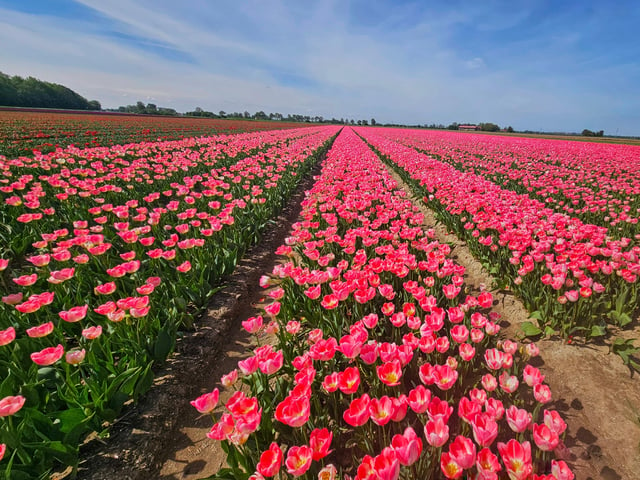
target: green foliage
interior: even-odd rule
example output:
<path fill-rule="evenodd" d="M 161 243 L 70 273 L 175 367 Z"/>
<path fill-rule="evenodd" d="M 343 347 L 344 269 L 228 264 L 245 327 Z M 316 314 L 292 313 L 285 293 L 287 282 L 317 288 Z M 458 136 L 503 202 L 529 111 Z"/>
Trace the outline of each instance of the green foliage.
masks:
<path fill-rule="evenodd" d="M 42 108 L 52 108 L 86 110 L 100 110 L 100 103 L 94 100 L 90 101 L 63 85 L 42 81 L 33 77 L 23 78 L 19 76 L 10 76 L 0 72 L 0 105 L 7 106 Z"/>
<path fill-rule="evenodd" d="M 582 136 L 593 137 L 601 137 L 604 135 L 604 131 L 602 130 L 595 132 L 588 129 L 584 129 L 581 134 Z"/>
<path fill-rule="evenodd" d="M 496 132 L 500 131 L 500 127 L 496 124 L 489 122 L 486 123 L 481 123 L 480 122 L 479 127 L 481 131 Z"/>

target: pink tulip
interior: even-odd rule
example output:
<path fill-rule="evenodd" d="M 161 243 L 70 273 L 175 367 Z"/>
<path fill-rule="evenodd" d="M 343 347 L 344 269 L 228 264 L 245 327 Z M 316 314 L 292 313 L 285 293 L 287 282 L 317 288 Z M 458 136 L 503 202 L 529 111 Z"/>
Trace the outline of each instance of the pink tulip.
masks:
<path fill-rule="evenodd" d="M 77 322 L 85 318 L 88 310 L 88 305 L 84 305 L 82 306 L 78 306 L 74 307 L 67 311 L 62 311 L 58 312 L 59 317 L 65 321 L 72 323 Z"/>
<path fill-rule="evenodd" d="M 464 470 L 457 462 L 455 458 L 451 454 L 447 452 L 443 452 L 441 456 L 440 466 L 442 472 L 446 478 L 451 479 L 457 479 L 461 477 L 464 472 Z"/>
<path fill-rule="evenodd" d="M 274 477 L 279 471 L 283 461 L 283 453 L 280 447 L 273 441 L 268 450 L 262 453 L 260 457 L 260 460 L 256 468 L 259 473 L 265 477 Z"/>
<path fill-rule="evenodd" d="M 506 444 L 499 442 L 497 447 L 507 472 L 511 480 L 524 480 L 528 479 L 532 472 L 533 468 L 531 456 L 531 447 L 528 441 L 521 443 L 514 439 L 512 439 Z"/>
<path fill-rule="evenodd" d="M 306 446 L 293 446 L 288 449 L 285 464 L 288 473 L 296 477 L 303 475 L 310 468 L 312 460 L 312 451 L 310 447 Z"/>
<path fill-rule="evenodd" d="M 84 360 L 86 353 L 85 348 L 80 350 L 71 350 L 65 353 L 65 361 L 69 364 L 74 365 L 78 365 Z"/>
<path fill-rule="evenodd" d="M 437 448 L 442 446 L 448 441 L 449 437 L 449 428 L 443 420 L 442 418 L 436 418 L 433 420 L 429 420 L 424 427 L 424 431 L 427 442 L 432 446 Z"/>
<path fill-rule="evenodd" d="M 38 352 L 33 352 L 30 356 L 33 362 L 41 366 L 47 366 L 52 364 L 56 362 L 62 358 L 64 351 L 64 347 L 60 344 L 55 347 L 49 347 L 42 350 Z"/>
<path fill-rule="evenodd" d="M 0 417 L 4 417 L 13 415 L 19 411 L 25 403 L 26 399 L 25 397 L 19 395 L 17 396 L 9 396 L 5 397 L 0 400 Z"/>
<path fill-rule="evenodd" d="M 560 461 L 552 460 L 551 463 L 551 471 L 554 477 L 558 480 L 574 480 L 574 475 L 573 473 L 565 462 L 561 460 Z"/>
<path fill-rule="evenodd" d="M 205 414 L 211 413 L 215 408 L 218 402 L 219 398 L 219 392 L 217 388 L 212 391 L 213 392 L 206 393 L 197 398 L 197 399 L 190 402 L 192 406 L 194 406 L 198 412 Z"/>
<path fill-rule="evenodd" d="M 338 375 L 338 387 L 341 391 L 343 393 L 348 395 L 353 394 L 357 391 L 360 384 L 360 373 L 357 367 L 350 367 L 341 372 Z"/>
<path fill-rule="evenodd" d="M 546 451 L 550 451 L 554 449 L 558 446 L 559 442 L 559 438 L 558 433 L 550 429 L 547 425 L 543 424 L 533 424 L 533 437 L 536 444 L 541 450 Z"/>
<path fill-rule="evenodd" d="M 325 457 L 330 453 L 331 453 L 330 448 L 333 437 L 333 433 L 328 431 L 326 428 L 320 429 L 315 428 L 311 433 L 310 436 L 309 444 L 313 452 L 312 457 L 314 461 L 318 461 Z"/>
<path fill-rule="evenodd" d="M 396 434 L 392 440 L 392 446 L 396 453 L 396 456 L 401 465 L 410 466 L 418 460 L 422 451 L 422 441 L 411 427 L 407 427 L 402 435 Z"/>
<path fill-rule="evenodd" d="M 475 416 L 471 424 L 474 438 L 477 444 L 483 447 L 487 447 L 491 445 L 498 435 L 498 425 L 494 419 L 488 414 L 484 413 L 481 413 Z"/>
<path fill-rule="evenodd" d="M 0 332 L 0 346 L 8 345 L 9 344 L 14 341 L 16 337 L 16 333 L 14 327 L 10 327 L 6 329 L 1 331 Z"/>
<path fill-rule="evenodd" d="M 365 393 L 364 395 L 351 401 L 350 405 L 347 410 L 344 411 L 343 417 L 346 423 L 354 427 L 360 426 L 367 422 L 369 418 L 369 409 L 370 399 L 369 395 Z"/>
<path fill-rule="evenodd" d="M 27 335 L 32 338 L 39 338 L 44 337 L 48 335 L 53 332 L 54 328 L 54 324 L 51 322 L 47 322 L 46 324 L 42 324 L 38 326 L 32 327 L 26 330 Z"/>

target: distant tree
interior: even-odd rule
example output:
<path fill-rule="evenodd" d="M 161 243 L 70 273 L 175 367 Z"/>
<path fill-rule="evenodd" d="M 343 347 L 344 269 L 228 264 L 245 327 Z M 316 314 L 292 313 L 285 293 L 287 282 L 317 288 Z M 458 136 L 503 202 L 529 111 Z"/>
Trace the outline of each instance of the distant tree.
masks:
<path fill-rule="evenodd" d="M 157 111 L 157 107 L 155 104 L 149 103 L 148 103 L 145 108 L 145 113 L 152 114 L 156 113 Z"/>
<path fill-rule="evenodd" d="M 175 109 L 171 108 L 162 107 L 158 107 L 157 112 L 157 114 L 162 115 L 175 116 L 179 115 L 177 111 Z"/>
<path fill-rule="evenodd" d="M 221 110 L 218 114 L 221 118 L 225 118 L 227 115 L 225 111 Z"/>
<path fill-rule="evenodd" d="M 23 107 L 72 109 L 86 110 L 91 109 L 88 100 L 65 86 L 53 83 L 42 81 L 33 77 L 23 78 L 19 76 L 10 76 L 0 72 L 0 105 Z"/>
<path fill-rule="evenodd" d="M 595 136 L 602 137 L 604 135 L 604 131 L 602 130 L 598 131 L 595 135 Z"/>
<path fill-rule="evenodd" d="M 88 102 L 88 109 L 91 110 L 96 111 L 100 111 L 102 108 L 100 102 L 96 100 L 92 100 Z"/>
<path fill-rule="evenodd" d="M 496 124 L 488 122 L 486 123 L 480 123 L 479 126 L 480 130 L 483 131 L 492 132 L 496 132 L 500 131 L 500 127 Z"/>
<path fill-rule="evenodd" d="M 508 126 L 506 130 L 509 133 L 513 133 L 514 131 L 513 127 L 512 126 Z"/>
<path fill-rule="evenodd" d="M 583 136 L 592 137 L 597 135 L 592 131 L 588 129 L 584 129 L 581 134 Z"/>
<path fill-rule="evenodd" d="M 455 122 L 454 122 L 448 126 L 447 129 L 452 130 L 458 130 L 459 128 L 459 124 Z"/>
<path fill-rule="evenodd" d="M 245 111 L 243 115 L 245 119 L 247 119 L 251 118 L 251 116 L 249 112 L 247 111 Z"/>
<path fill-rule="evenodd" d="M 267 120 L 268 118 L 268 117 L 264 111 L 257 111 L 253 116 L 254 119 L 263 120 Z"/>
<path fill-rule="evenodd" d="M 370 122 L 372 126 L 375 126 L 376 125 L 376 121 L 375 118 L 371 118 L 371 121 Z"/>
<path fill-rule="evenodd" d="M 367 126 L 368 125 L 368 121 L 364 119 L 362 121 L 362 125 L 365 126 Z"/>

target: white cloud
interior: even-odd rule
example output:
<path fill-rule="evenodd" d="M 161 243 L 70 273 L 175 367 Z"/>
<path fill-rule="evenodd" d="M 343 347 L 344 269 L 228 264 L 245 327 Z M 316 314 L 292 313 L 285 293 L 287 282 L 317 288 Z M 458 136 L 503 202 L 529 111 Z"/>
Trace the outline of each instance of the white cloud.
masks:
<path fill-rule="evenodd" d="M 481 69 L 481 68 L 485 67 L 485 63 L 483 59 L 479 57 L 476 57 L 472 59 L 465 62 L 465 65 L 468 69 L 473 70 Z"/>
<path fill-rule="evenodd" d="M 170 1 L 76 0 L 103 19 L 97 25 L 82 19 L 67 20 L 54 16 L 27 14 L 0 8 L 0 44 L 4 45 L 2 67 L 6 73 L 34 76 L 67 85 L 87 97 L 98 99 L 108 108 L 150 98 L 156 104 L 184 111 L 199 106 L 210 110 L 312 113 L 328 117 L 375 118 L 379 121 L 417 123 L 463 121 L 492 121 L 520 128 L 580 129 L 589 118 L 598 119 L 593 106 L 606 109 L 611 94 L 581 91 L 565 77 L 540 71 L 550 64 L 545 50 L 527 58 L 518 53 L 541 39 L 522 39 L 515 48 L 505 44 L 488 53 L 476 52 L 469 45 L 452 42 L 451 31 L 477 21 L 485 32 L 493 32 L 518 24 L 525 14 L 490 17 L 491 8 L 477 4 L 458 10 L 420 12 L 417 4 L 396 7 L 386 17 L 383 10 L 370 22 L 348 16 L 352 1 L 326 1 L 303 5 L 285 0 L 229 2 L 193 0 L 186 5 Z M 558 35 L 557 42 L 567 44 L 567 38 Z M 503 65 L 495 61 L 499 54 Z"/>

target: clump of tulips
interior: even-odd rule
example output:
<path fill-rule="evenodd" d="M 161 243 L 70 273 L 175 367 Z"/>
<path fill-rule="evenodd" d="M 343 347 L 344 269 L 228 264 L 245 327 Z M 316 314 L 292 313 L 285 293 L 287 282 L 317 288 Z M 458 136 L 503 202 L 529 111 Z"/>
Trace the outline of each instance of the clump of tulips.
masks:
<path fill-rule="evenodd" d="M 578 218 L 553 210 L 540 201 L 504 188 L 470 171 L 461 172 L 449 164 L 424 154 L 390 139 L 391 133 L 364 129 L 360 130 L 369 143 L 375 147 L 421 195 L 440 220 L 465 240 L 476 257 L 480 259 L 503 287 L 514 289 L 539 323 L 539 328 L 529 323 L 526 333 L 534 335 L 559 332 L 565 339 L 576 334 L 589 338 L 607 335 L 607 323 L 622 327 L 628 325 L 636 313 L 640 267 L 640 247 L 628 238 L 612 239 L 605 227 L 584 223 Z"/>
<path fill-rule="evenodd" d="M 388 137 L 437 158 L 461 171 L 475 173 L 507 189 L 530 196 L 559 212 L 577 217 L 585 223 L 605 226 L 613 238 L 627 237 L 635 241 L 640 240 L 637 229 L 640 212 L 640 199 L 637 194 L 640 188 L 637 160 L 640 150 L 638 146 L 628 145 L 539 139 L 533 138 L 478 135 L 452 132 L 413 130 L 388 131 Z"/>
<path fill-rule="evenodd" d="M 6 182 L 2 182 L 0 214 L 9 219 L 3 227 L 23 226 L 18 243 L 4 243 L 0 266 L 0 373 L 0 441 L 4 458 L 0 464 L 7 478 L 37 478 L 58 467 L 78 464 L 78 446 L 89 431 L 103 432 L 130 399 L 136 400 L 152 385 L 155 365 L 164 361 L 173 349 L 178 329 L 188 328 L 224 275 L 231 272 L 247 247 L 258 240 L 262 231 L 330 144 L 337 127 L 324 127 L 255 134 L 226 138 L 193 139 L 176 142 L 122 146 L 84 151 L 70 148 L 56 156 L 0 162 Z"/>
<path fill-rule="evenodd" d="M 322 174 L 304 201 L 302 217 L 278 252 L 285 259 L 260 281 L 271 300 L 262 314 L 243 321 L 243 327 L 257 339 L 253 354 L 220 380 L 223 386 L 234 391 L 224 405 L 219 405 L 219 388 L 191 402 L 200 413 L 212 415 L 214 423 L 208 437 L 221 442 L 227 454 L 227 466 L 211 478 L 297 478 L 394 480 L 400 478 L 548 479 L 573 480 L 573 473 L 559 455 L 566 424 L 552 406 L 551 392 L 541 372 L 528 361 L 539 353 L 535 345 L 499 339 L 499 316 L 491 310 L 493 299 L 489 292 L 469 293 L 464 283 L 464 268 L 449 258 L 450 247 L 435 240 L 433 231 L 425 230 L 419 210 L 398 187 L 375 154 L 348 128 L 339 135 L 326 158 Z"/>

